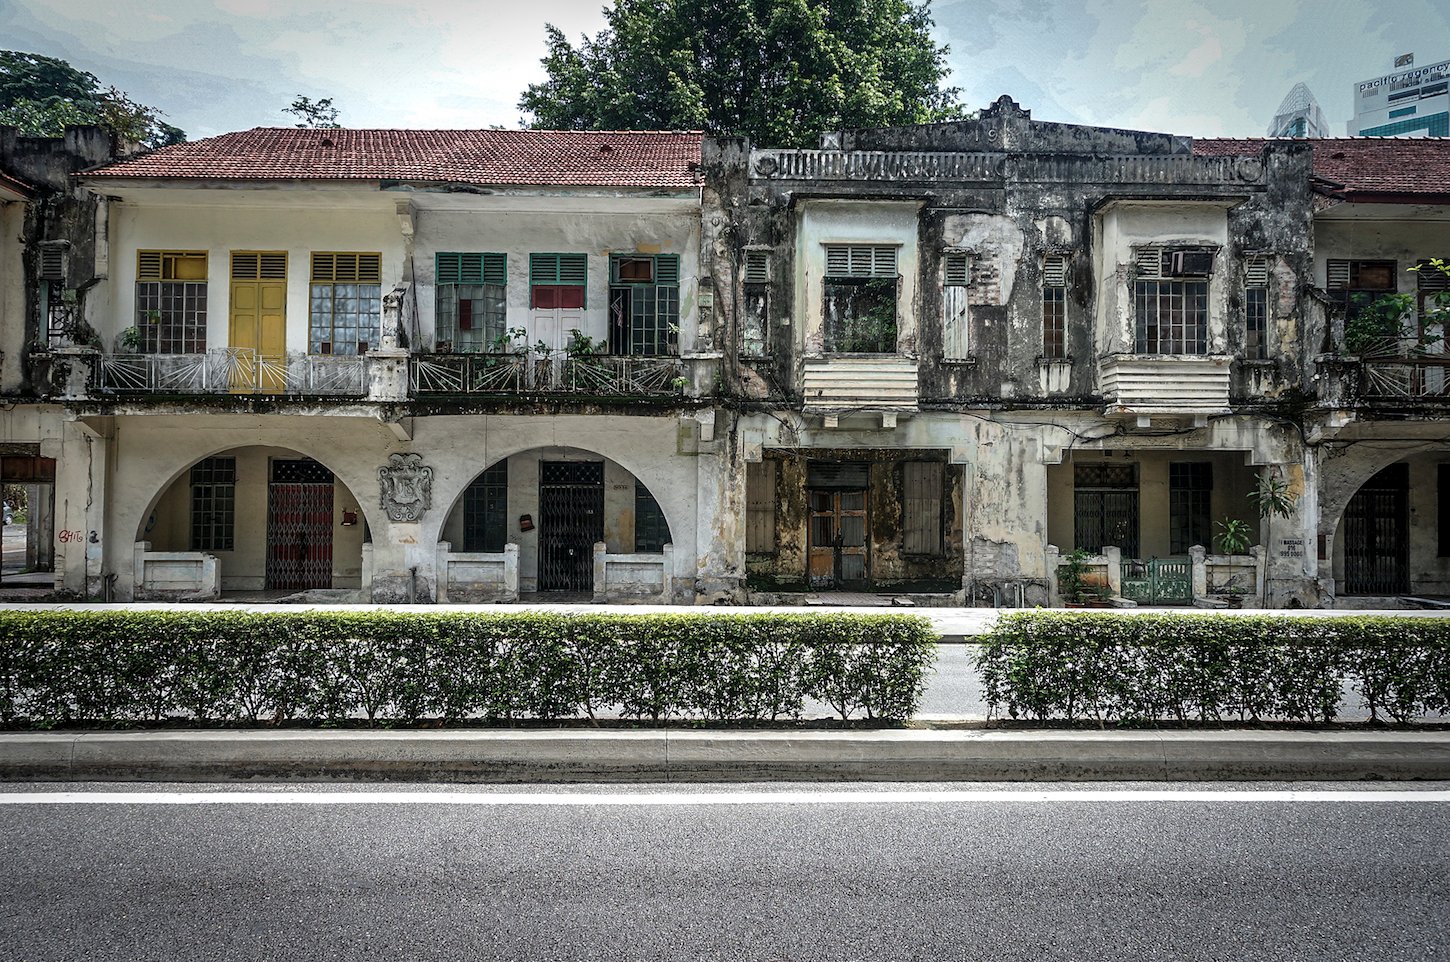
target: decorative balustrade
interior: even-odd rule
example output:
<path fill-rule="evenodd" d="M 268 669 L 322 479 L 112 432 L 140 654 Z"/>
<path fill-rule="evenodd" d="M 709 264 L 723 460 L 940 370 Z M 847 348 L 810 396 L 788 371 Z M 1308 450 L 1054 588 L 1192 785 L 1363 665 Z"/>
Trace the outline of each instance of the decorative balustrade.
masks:
<path fill-rule="evenodd" d="M 96 394 L 246 394 L 360 397 L 369 394 L 365 356 L 288 354 L 280 356 L 262 355 L 247 349 L 225 348 L 198 354 L 102 354 L 95 361 L 94 390 Z"/>
<path fill-rule="evenodd" d="M 1426 354 L 1389 358 L 1364 358 L 1360 364 L 1359 393 L 1363 400 L 1374 401 L 1450 399 L 1450 355 Z"/>
<path fill-rule="evenodd" d="M 684 365 L 678 357 L 644 357 L 601 355 L 572 356 L 521 353 L 513 354 L 446 354 L 414 355 L 410 366 L 410 388 L 415 395 L 463 395 L 531 393 L 556 393 L 622 397 L 665 396 L 683 393 L 686 382 Z"/>

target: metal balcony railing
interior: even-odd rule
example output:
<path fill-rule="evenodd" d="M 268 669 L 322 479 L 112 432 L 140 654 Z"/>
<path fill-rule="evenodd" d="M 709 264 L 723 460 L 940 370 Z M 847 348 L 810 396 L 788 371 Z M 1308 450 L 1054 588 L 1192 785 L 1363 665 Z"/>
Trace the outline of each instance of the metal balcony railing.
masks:
<path fill-rule="evenodd" d="M 199 354 L 116 354 L 99 356 L 95 373 L 95 391 L 99 394 L 244 394 L 361 397 L 368 393 L 365 356 L 288 354 L 284 355 L 262 355 L 248 349 L 222 348 Z"/>
<path fill-rule="evenodd" d="M 522 353 L 514 354 L 415 354 L 410 363 L 410 390 L 415 395 L 456 395 L 554 393 L 623 397 L 665 396 L 682 393 L 685 382 L 684 366 L 678 357 L 644 357 L 597 355 L 573 356 Z"/>
<path fill-rule="evenodd" d="M 1360 367 L 1359 392 L 1361 399 L 1369 401 L 1420 400 L 1450 400 L 1450 355 L 1426 354 L 1426 355 L 1389 358 L 1363 358 Z"/>

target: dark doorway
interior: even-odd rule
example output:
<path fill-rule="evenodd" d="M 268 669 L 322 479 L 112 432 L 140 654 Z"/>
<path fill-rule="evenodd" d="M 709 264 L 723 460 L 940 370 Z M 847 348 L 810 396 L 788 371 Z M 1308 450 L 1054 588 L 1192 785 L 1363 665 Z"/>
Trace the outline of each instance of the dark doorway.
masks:
<path fill-rule="evenodd" d="M 1139 491 L 1137 463 L 1088 462 L 1076 464 L 1074 468 L 1075 483 L 1074 547 L 1099 554 L 1105 546 L 1119 546 L 1124 559 L 1139 557 Z"/>
<path fill-rule="evenodd" d="M 332 587 L 332 551 L 334 478 L 330 471 L 312 459 L 272 460 L 268 496 L 268 546 L 265 587 L 274 590 L 301 590 Z"/>
<path fill-rule="evenodd" d="M 1345 512 L 1345 590 L 1347 594 L 1370 595 L 1404 594 L 1409 592 L 1408 535 L 1408 465 L 1401 463 L 1387 467 L 1364 484 L 1350 500 Z"/>
<path fill-rule="evenodd" d="M 814 463 L 808 466 L 808 498 L 810 510 L 807 582 L 813 588 L 865 588 L 869 580 L 868 507 L 869 465 L 857 463 Z"/>
<path fill-rule="evenodd" d="M 540 462 L 540 502 L 538 591 L 593 591 L 593 545 L 603 540 L 604 491 L 602 462 Z"/>

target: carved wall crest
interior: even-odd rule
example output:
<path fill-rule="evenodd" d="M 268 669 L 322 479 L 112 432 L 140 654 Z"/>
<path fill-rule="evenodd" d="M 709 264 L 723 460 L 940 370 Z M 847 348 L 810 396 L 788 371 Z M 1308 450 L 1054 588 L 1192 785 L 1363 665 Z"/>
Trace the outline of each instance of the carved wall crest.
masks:
<path fill-rule="evenodd" d="M 391 454 L 389 458 L 389 463 L 378 471 L 381 493 L 380 504 L 392 521 L 417 521 L 431 505 L 432 468 L 424 465 L 420 454 Z"/>

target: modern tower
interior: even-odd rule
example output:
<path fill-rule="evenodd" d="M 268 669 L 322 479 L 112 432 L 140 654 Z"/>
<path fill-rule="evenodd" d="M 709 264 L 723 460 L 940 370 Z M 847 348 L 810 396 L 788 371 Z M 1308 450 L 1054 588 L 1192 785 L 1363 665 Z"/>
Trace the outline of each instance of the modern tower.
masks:
<path fill-rule="evenodd" d="M 1413 67 L 1354 84 L 1354 118 L 1349 122 L 1348 131 L 1351 135 L 1377 136 L 1423 135 L 1443 137 L 1450 136 L 1450 59 L 1424 67 Z"/>
<path fill-rule="evenodd" d="M 1304 83 L 1296 83 L 1280 104 L 1267 131 L 1269 137 L 1298 137 L 1321 138 L 1329 135 L 1328 127 L 1323 113 L 1313 94 Z"/>

